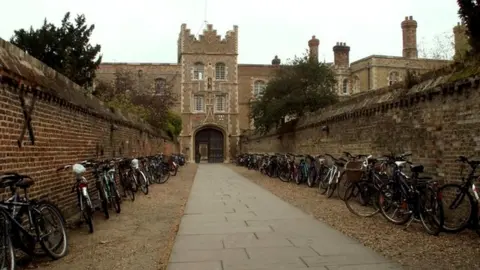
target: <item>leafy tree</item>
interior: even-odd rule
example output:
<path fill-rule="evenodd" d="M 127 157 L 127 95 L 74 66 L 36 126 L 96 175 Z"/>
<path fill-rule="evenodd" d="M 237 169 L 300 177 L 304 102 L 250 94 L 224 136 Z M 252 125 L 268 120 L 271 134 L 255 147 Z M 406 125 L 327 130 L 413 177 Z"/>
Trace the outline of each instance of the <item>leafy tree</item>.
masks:
<path fill-rule="evenodd" d="M 480 0 L 457 0 L 458 6 L 459 4 L 459 9 L 458 13 L 463 22 L 467 28 L 467 33 L 469 37 L 469 41 L 471 48 L 471 52 L 475 55 L 480 55 Z"/>
<path fill-rule="evenodd" d="M 285 117 L 300 117 L 309 112 L 313 112 L 325 107 L 337 101 L 337 96 L 333 90 L 335 83 L 334 75 L 331 69 L 325 64 L 310 60 L 307 54 L 302 57 L 296 57 L 287 64 L 280 67 L 267 85 L 263 94 L 252 101 L 250 115 L 254 122 L 256 132 L 264 134 L 271 129 L 280 125 L 284 122 Z"/>
<path fill-rule="evenodd" d="M 113 80 L 110 83 L 103 80 L 99 80 L 92 94 L 113 107 L 137 115 L 157 129 L 161 129 L 167 131 L 173 139 L 180 134 L 182 127 L 182 122 L 181 117 L 170 111 L 177 99 L 173 91 L 173 78 L 160 85 L 156 85 L 153 80 L 145 79 L 129 70 L 123 68 L 119 68 L 115 71 Z"/>
<path fill-rule="evenodd" d="M 421 58 L 425 58 L 441 60 L 452 60 L 454 53 L 454 48 L 453 35 L 446 33 L 442 33 L 434 36 L 431 42 L 427 42 L 424 38 L 417 47 Z"/>
<path fill-rule="evenodd" d="M 67 12 L 61 22 L 61 27 L 56 26 L 45 19 L 43 24 L 38 30 L 32 27 L 28 30 L 23 29 L 15 30 L 10 42 L 64 75 L 81 86 L 87 88 L 92 86 L 95 76 L 95 72 L 100 63 L 102 57 L 98 55 L 101 49 L 100 45 L 93 46 L 89 44 L 91 35 L 94 29 L 94 25 L 87 26 L 85 15 L 77 15 L 74 23 L 70 22 L 70 13 Z"/>

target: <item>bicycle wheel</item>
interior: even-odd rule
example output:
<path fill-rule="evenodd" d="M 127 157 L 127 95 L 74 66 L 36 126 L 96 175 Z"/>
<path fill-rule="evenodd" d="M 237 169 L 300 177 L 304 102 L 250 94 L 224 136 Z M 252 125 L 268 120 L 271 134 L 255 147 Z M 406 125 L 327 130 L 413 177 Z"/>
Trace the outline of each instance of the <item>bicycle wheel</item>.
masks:
<path fill-rule="evenodd" d="M 158 172 L 159 183 L 162 184 L 166 183 L 169 180 L 170 176 L 168 169 L 168 167 L 162 165 Z"/>
<path fill-rule="evenodd" d="M 279 177 L 282 182 L 288 182 L 289 180 L 289 171 L 287 166 L 282 166 L 279 173 Z"/>
<path fill-rule="evenodd" d="M 316 168 L 314 167 L 310 167 L 308 175 L 307 182 L 308 187 L 314 187 L 315 183 L 316 175 L 317 177 Z"/>
<path fill-rule="evenodd" d="M 374 187 L 372 183 L 365 181 L 362 181 L 355 183 L 348 186 L 345 192 L 345 203 L 349 211 L 354 214 L 361 217 L 369 217 L 373 216 L 379 212 L 380 210 L 376 202 L 378 195 L 378 191 Z M 360 207 L 357 209 L 357 205 Z"/>
<path fill-rule="evenodd" d="M 433 189 L 428 186 L 419 196 L 419 215 L 423 226 L 427 232 L 429 234 L 437 236 L 442 230 L 444 222 L 444 215 L 442 202 L 439 193 Z"/>
<path fill-rule="evenodd" d="M 385 218 L 390 222 L 397 225 L 403 225 L 407 223 L 411 218 L 413 214 L 413 210 L 407 201 L 406 195 L 399 189 L 388 187 L 384 187 L 380 189 L 378 200 L 380 211 Z M 389 210 L 393 210 L 391 217 Z"/>
<path fill-rule="evenodd" d="M 351 183 L 349 182 L 347 178 L 346 180 L 345 171 L 342 171 L 339 177 L 337 185 L 337 195 L 341 200 L 345 200 L 346 192 L 347 189 Z"/>
<path fill-rule="evenodd" d="M 9 226 L 8 219 L 3 212 L 0 217 L 1 227 L 0 231 L 2 236 L 0 241 L 3 247 L 1 251 L 0 258 L 0 269 L 5 270 L 15 270 L 16 267 L 14 250 L 11 239 L 9 235 Z"/>
<path fill-rule="evenodd" d="M 444 213 L 444 221 L 443 230 L 450 233 L 456 233 L 460 232 L 464 230 L 468 227 L 473 214 L 475 213 L 474 208 L 476 203 L 472 195 L 460 185 L 451 183 L 453 184 L 446 184 L 439 188 L 439 192 L 444 195 L 442 197 L 442 202 Z"/>
<path fill-rule="evenodd" d="M 144 173 L 141 171 L 139 171 L 139 180 L 140 188 L 145 195 L 147 195 L 149 191 L 148 183 Z"/>
<path fill-rule="evenodd" d="M 172 164 L 171 166 L 172 168 L 171 167 L 170 172 L 171 176 L 176 176 L 178 171 L 178 166 L 176 166 Z"/>
<path fill-rule="evenodd" d="M 93 233 L 94 232 L 93 219 L 93 207 L 90 198 L 86 196 L 82 196 L 81 198 L 83 205 L 84 203 L 84 208 L 82 212 L 83 217 L 89 228 L 89 233 Z"/>
<path fill-rule="evenodd" d="M 322 195 L 326 193 L 329 185 L 328 184 L 330 173 L 329 169 L 323 168 L 319 176 L 319 191 Z"/>
<path fill-rule="evenodd" d="M 43 201 L 33 207 L 32 213 L 34 217 L 34 222 L 37 235 L 40 239 L 40 243 L 45 252 L 54 260 L 64 257 L 68 251 L 68 242 L 64 219 L 59 209 L 51 203 Z M 56 240 L 55 231 L 59 237 L 59 240 Z"/>
<path fill-rule="evenodd" d="M 99 198 L 101 201 L 102 210 L 106 219 L 109 219 L 108 202 L 108 197 L 106 189 L 102 179 L 101 178 L 98 182 L 97 180 L 97 187 L 99 194 Z"/>
<path fill-rule="evenodd" d="M 111 203 L 113 206 L 117 214 L 121 212 L 121 205 L 120 207 L 121 202 L 121 198 L 119 193 L 114 183 L 110 183 L 110 190 L 111 194 L 110 199 Z"/>

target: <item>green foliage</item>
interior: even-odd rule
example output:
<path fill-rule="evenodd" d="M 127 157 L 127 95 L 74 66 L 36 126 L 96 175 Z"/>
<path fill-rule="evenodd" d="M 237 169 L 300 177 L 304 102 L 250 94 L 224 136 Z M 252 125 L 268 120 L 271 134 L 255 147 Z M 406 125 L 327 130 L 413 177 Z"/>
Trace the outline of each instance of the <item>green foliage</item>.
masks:
<path fill-rule="evenodd" d="M 166 116 L 165 122 L 164 125 L 165 125 L 164 130 L 173 138 L 175 138 L 179 136 L 182 130 L 182 120 L 181 116 L 171 111 L 169 111 Z"/>
<path fill-rule="evenodd" d="M 176 97 L 172 91 L 170 83 L 166 82 L 161 89 L 153 89 L 153 82 L 147 82 L 140 80 L 130 70 L 118 68 L 114 74 L 114 78 L 110 83 L 103 81 L 98 81 L 92 94 L 106 103 L 113 108 L 136 115 L 158 130 L 165 130 L 173 138 L 177 137 L 180 133 L 182 128 L 182 122 L 181 117 L 170 111 L 176 100 Z"/>
<path fill-rule="evenodd" d="M 337 101 L 337 96 L 333 90 L 335 83 L 334 75 L 330 67 L 324 64 L 309 60 L 308 54 L 301 57 L 296 57 L 287 64 L 282 66 L 277 70 L 275 75 L 268 83 L 263 94 L 251 103 L 250 117 L 254 122 L 256 132 L 264 134 L 273 128 L 281 125 L 286 117 L 300 117 L 304 115 L 308 112 L 313 112 L 332 104 Z"/>
<path fill-rule="evenodd" d="M 458 6 L 459 4 L 459 9 L 458 13 L 463 22 L 467 28 L 467 33 L 469 37 L 469 42 L 471 47 L 471 51 L 473 55 L 480 56 L 480 0 L 457 0 Z"/>
<path fill-rule="evenodd" d="M 100 45 L 93 46 L 89 44 L 91 35 L 94 29 L 94 25 L 87 26 L 85 15 L 77 15 L 74 23 L 70 22 L 70 14 L 68 11 L 61 22 L 61 26 L 57 27 L 45 19 L 43 24 L 38 30 L 32 27 L 28 30 L 23 29 L 15 30 L 10 42 L 25 51 L 30 55 L 38 59 L 70 79 L 81 86 L 86 88 L 92 86 L 95 76 L 95 72 L 101 61 L 101 56 L 97 57 L 101 49 Z"/>

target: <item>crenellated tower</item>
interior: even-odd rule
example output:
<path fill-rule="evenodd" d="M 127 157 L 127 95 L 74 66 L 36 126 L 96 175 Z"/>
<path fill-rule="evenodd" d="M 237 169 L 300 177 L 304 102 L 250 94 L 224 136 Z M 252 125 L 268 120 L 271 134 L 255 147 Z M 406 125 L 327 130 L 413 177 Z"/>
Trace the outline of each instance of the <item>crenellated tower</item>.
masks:
<path fill-rule="evenodd" d="M 181 111 L 184 125 L 181 137 L 183 151 L 190 152 L 192 159 L 194 154 L 202 152 L 203 146 L 208 143 L 209 156 L 216 156 L 225 160 L 234 155 L 237 147 L 240 133 L 238 115 L 239 111 L 238 96 L 238 67 L 237 63 L 238 49 L 238 27 L 235 26 L 222 37 L 217 33 L 212 24 L 207 24 L 202 34 L 197 37 L 191 33 L 186 24 L 182 24 L 178 41 L 178 61 L 181 67 Z M 217 148 L 211 145 L 211 139 L 202 139 L 203 135 L 195 136 L 200 131 L 207 133 L 212 134 L 217 131 L 223 134 L 223 142 L 217 142 Z M 219 151 L 212 155 L 212 151 Z"/>

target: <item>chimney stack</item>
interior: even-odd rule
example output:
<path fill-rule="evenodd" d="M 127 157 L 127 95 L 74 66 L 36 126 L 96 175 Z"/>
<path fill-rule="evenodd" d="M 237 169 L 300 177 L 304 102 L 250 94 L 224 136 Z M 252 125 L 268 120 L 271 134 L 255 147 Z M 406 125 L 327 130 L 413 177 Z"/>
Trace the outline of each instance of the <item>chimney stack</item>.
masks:
<path fill-rule="evenodd" d="M 320 42 L 319 41 L 314 35 L 311 40 L 310 39 L 308 43 L 309 49 L 309 53 L 310 59 L 318 63 L 318 51 Z"/>
<path fill-rule="evenodd" d="M 343 42 L 337 42 L 335 46 L 333 47 L 334 57 L 334 65 L 338 67 L 344 67 L 348 68 L 349 66 L 349 55 L 350 47 L 345 44 L 347 43 Z"/>
<path fill-rule="evenodd" d="M 406 58 L 414 59 L 418 58 L 417 41 L 417 32 L 416 34 L 417 28 L 417 23 L 413 18 L 412 16 L 407 17 L 407 15 L 401 25 L 403 36 L 403 57 Z"/>

